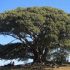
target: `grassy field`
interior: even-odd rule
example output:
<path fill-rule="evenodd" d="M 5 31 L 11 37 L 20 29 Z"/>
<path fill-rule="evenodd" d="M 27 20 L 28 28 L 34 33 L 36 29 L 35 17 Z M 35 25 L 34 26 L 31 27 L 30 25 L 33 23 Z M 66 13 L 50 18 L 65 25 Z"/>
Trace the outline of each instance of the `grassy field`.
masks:
<path fill-rule="evenodd" d="M 4 67 L 0 68 L 0 70 L 70 70 L 70 65 L 63 66 L 55 67 L 57 66 L 52 67 L 48 66 L 42 66 L 38 65 L 40 66 L 36 65 L 34 66 L 33 64 L 32 66 L 28 66 L 20 67 Z"/>

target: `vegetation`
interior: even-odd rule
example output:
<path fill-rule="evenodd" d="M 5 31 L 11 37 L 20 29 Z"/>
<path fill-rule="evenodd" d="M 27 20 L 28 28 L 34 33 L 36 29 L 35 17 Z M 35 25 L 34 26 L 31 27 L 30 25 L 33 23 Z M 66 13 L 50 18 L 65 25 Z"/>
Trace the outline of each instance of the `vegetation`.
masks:
<path fill-rule="evenodd" d="M 27 59 L 29 57 L 34 59 L 33 63 L 48 63 L 47 57 L 49 57 L 48 52 L 51 51 L 49 50 L 53 48 L 57 48 L 59 47 L 62 52 L 60 54 L 59 52 L 59 57 L 56 57 L 59 59 L 60 58 L 61 61 L 65 61 L 64 58 L 65 58 L 67 54 L 64 54 L 64 49 L 69 48 L 70 48 L 70 15 L 61 10 L 49 7 L 33 7 L 31 8 L 18 8 L 14 10 L 8 11 L 4 13 L 1 13 L 0 16 L 0 34 L 13 36 L 15 38 L 20 40 L 22 42 L 20 43 L 11 45 L 13 44 L 4 45 L 6 46 L 2 48 L 1 47 L 0 54 L 1 52 L 0 56 L 1 58 L 6 59 L 20 58 L 22 60 Z M 32 55 L 30 56 L 26 54 L 30 53 L 34 54 Z M 30 41 L 26 38 L 30 38 L 33 40 L 31 41 Z"/>

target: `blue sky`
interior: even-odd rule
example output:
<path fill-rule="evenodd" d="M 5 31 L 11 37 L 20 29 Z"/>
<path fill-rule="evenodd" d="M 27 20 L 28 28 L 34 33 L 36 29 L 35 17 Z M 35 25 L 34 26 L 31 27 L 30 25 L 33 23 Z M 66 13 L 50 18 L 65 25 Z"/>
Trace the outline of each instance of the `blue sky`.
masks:
<path fill-rule="evenodd" d="M 18 39 L 11 37 L 13 36 L 4 35 L 0 35 L 0 44 L 4 44 L 3 45 L 10 43 L 13 43 L 20 42 L 20 40 L 16 40 Z"/>
<path fill-rule="evenodd" d="M 49 6 L 57 8 L 62 9 L 66 12 L 70 13 L 70 9 L 69 4 L 70 6 L 70 0 L 1 0 L 0 3 L 0 12 L 3 12 L 7 10 L 14 9 L 18 7 L 27 7 L 40 6 Z"/>
<path fill-rule="evenodd" d="M 8 10 L 16 9 L 18 7 L 27 7 L 40 6 L 50 6 L 56 8 L 61 9 L 68 13 L 70 13 L 70 9 L 69 4 L 70 6 L 70 0 L 1 0 L 0 3 L 0 11 L 1 13 Z M 9 42 L 14 39 L 14 38 L 6 36 L 5 37 L 1 35 L 0 36 L 0 42 L 1 44 L 5 44 Z M 17 41 L 18 40 L 14 41 L 17 42 Z"/>

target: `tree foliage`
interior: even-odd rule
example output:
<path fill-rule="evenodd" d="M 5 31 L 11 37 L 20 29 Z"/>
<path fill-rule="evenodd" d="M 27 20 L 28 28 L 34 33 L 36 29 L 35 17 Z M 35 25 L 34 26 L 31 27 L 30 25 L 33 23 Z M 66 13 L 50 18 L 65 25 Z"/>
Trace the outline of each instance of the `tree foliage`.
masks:
<path fill-rule="evenodd" d="M 68 47 L 69 49 L 70 45 L 70 15 L 61 10 L 49 7 L 34 7 L 30 8 L 18 8 L 14 10 L 8 11 L 4 12 L 6 13 L 1 13 L 0 16 L 0 34 L 6 35 L 10 35 L 18 39 L 22 42 L 19 48 L 17 48 L 16 45 L 13 49 L 12 46 L 12 44 L 10 48 L 10 49 L 6 50 L 8 51 L 5 50 L 5 52 L 0 51 L 5 54 L 0 55 L 1 58 L 18 58 L 18 57 L 22 59 L 24 59 L 25 56 L 27 52 L 28 51 L 32 53 L 33 53 L 34 56 L 30 58 L 33 58 L 34 60 L 34 62 L 45 62 L 46 60 L 46 56 L 49 50 L 52 48 L 58 47 L 57 44 L 60 44 L 59 47 L 63 47 L 64 48 Z M 33 40 L 31 41 L 32 42 L 28 41 L 27 37 L 29 37 Z M 11 49 L 12 49 L 13 50 L 9 51 Z M 4 55 L 3 57 L 1 56 Z M 16 49 L 14 48 L 16 47 Z M 22 46 L 24 47 L 21 47 Z"/>

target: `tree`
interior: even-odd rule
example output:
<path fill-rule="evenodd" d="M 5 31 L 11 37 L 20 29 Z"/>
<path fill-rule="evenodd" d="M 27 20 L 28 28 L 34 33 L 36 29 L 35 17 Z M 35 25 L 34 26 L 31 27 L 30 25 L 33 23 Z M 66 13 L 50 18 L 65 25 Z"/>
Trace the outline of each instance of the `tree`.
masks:
<path fill-rule="evenodd" d="M 57 44 L 61 44 L 65 47 L 68 45 L 65 45 L 69 42 L 70 43 L 67 38 L 70 37 L 70 34 L 68 32 L 70 31 L 68 27 L 69 27 L 70 23 L 69 22 L 70 16 L 61 10 L 56 9 L 49 7 L 35 7 L 31 8 L 18 8 L 14 10 L 8 11 L 4 13 L 1 13 L 0 16 L 0 34 L 6 35 L 10 35 L 21 41 L 20 48 L 16 47 L 16 44 L 15 46 L 14 44 L 15 48 L 12 48 L 12 44 L 11 47 L 9 45 L 8 50 L 5 49 L 5 53 L 4 50 L 0 52 L 2 53 L 4 52 L 4 54 L 2 54 L 3 56 L 0 55 L 1 58 L 5 58 L 9 59 L 8 58 L 12 59 L 13 58 L 17 58 L 19 57 L 20 59 L 24 59 L 28 50 L 30 52 L 34 55 L 29 57 L 34 59 L 34 62 L 32 63 L 41 63 L 47 61 L 46 58 L 46 56 L 49 50 L 54 47 L 57 47 L 56 43 Z M 31 43 L 30 41 L 28 41 L 27 37 L 31 38 L 32 39 Z M 10 47 L 11 50 L 9 52 L 9 47 Z M 17 51 L 18 55 L 16 53 Z M 68 47 L 70 46 L 69 44 Z"/>

